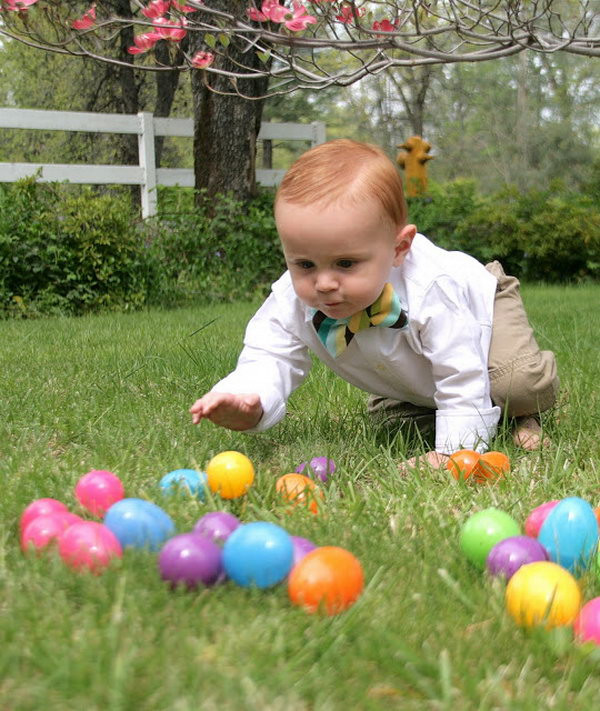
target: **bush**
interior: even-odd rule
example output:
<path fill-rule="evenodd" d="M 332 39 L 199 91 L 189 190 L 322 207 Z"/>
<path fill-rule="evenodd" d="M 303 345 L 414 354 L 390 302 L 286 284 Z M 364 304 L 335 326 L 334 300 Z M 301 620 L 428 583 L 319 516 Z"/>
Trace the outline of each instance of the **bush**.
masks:
<path fill-rule="evenodd" d="M 0 310 L 5 313 L 17 313 L 27 316 L 43 313 L 80 314 L 104 308 L 113 309 L 136 308 L 145 303 L 148 268 L 145 251 L 130 204 L 126 199 L 94 194 L 89 187 L 75 195 L 62 193 L 59 186 L 36 183 L 32 177 L 13 184 L 0 184 Z"/>
<path fill-rule="evenodd" d="M 533 190 L 523 194 L 512 186 L 492 196 L 476 196 L 473 184 L 462 180 L 442 186 L 434 186 L 429 196 L 409 200 L 410 216 L 421 231 L 442 247 L 465 251 L 484 263 L 497 259 L 502 262 L 506 272 L 530 281 L 565 282 L 600 277 L 600 210 L 593 196 L 568 192 L 559 183 L 544 191 Z"/>
<path fill-rule="evenodd" d="M 247 205 L 225 194 L 215 201 L 205 200 L 202 205 L 186 212 L 166 213 L 165 207 L 161 215 L 149 225 L 149 258 L 160 273 L 160 280 L 151 297 L 154 302 L 173 305 L 193 301 L 206 302 L 239 300 L 265 296 L 272 282 L 286 269 L 273 217 L 273 195 L 265 192 Z"/>

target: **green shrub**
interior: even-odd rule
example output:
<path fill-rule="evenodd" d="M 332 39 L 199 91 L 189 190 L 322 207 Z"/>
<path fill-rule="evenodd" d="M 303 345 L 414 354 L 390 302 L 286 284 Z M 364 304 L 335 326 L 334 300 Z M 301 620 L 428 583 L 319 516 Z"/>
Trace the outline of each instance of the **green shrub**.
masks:
<path fill-rule="evenodd" d="M 142 239 L 137 229 L 132 207 L 126 199 L 96 194 L 88 187 L 75 195 L 61 192 L 60 186 L 37 183 L 32 177 L 13 184 L 0 184 L 0 309 L 5 313 L 16 312 L 23 315 L 51 314 L 79 314 L 100 309 L 119 309 L 136 308 L 145 303 L 149 268 Z"/>
<path fill-rule="evenodd" d="M 279 244 L 273 214 L 273 195 L 265 192 L 247 205 L 226 194 L 186 212 L 176 211 L 169 214 L 164 207 L 160 217 L 149 224 L 149 257 L 161 275 L 159 287 L 152 292 L 152 300 L 165 304 L 180 304 L 189 301 L 205 302 L 228 301 L 264 296 L 268 292 L 270 285 L 286 268 Z"/>

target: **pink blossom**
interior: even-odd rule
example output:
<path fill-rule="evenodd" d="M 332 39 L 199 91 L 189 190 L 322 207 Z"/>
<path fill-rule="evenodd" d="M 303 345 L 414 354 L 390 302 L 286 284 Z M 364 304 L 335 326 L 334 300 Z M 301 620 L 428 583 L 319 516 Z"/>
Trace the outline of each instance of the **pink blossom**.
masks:
<path fill-rule="evenodd" d="M 317 22 L 316 17 L 306 14 L 307 10 L 301 3 L 295 0 L 293 4 L 294 8 L 291 19 L 285 21 L 285 27 L 292 31 L 300 31 L 305 30 L 308 24 L 316 24 Z"/>
<path fill-rule="evenodd" d="M 205 68 L 211 65 L 215 58 L 214 54 L 210 52 L 198 51 L 194 55 L 191 60 L 192 67 L 201 68 Z"/>
<path fill-rule="evenodd" d="M 84 30 L 88 29 L 93 26 L 96 20 L 96 9 L 94 3 L 84 14 L 81 18 L 72 22 L 71 27 L 77 30 Z"/>
<path fill-rule="evenodd" d="M 16 11 L 25 10 L 29 7 L 35 4 L 39 0 L 6 0 L 6 5 L 8 10 L 12 11 Z"/>
<path fill-rule="evenodd" d="M 342 5 L 340 9 L 342 14 L 336 16 L 337 20 L 346 24 L 353 22 L 355 18 L 362 16 L 365 12 L 365 8 L 354 8 L 350 5 Z"/>
<path fill-rule="evenodd" d="M 387 32 L 391 32 L 395 31 L 397 24 L 397 20 L 393 23 L 386 19 L 382 20 L 373 22 L 372 29 L 376 31 Z"/>
<path fill-rule="evenodd" d="M 130 46 L 126 51 L 130 54 L 137 54 L 144 53 L 153 48 L 157 41 L 161 39 L 161 36 L 155 32 L 138 34 L 134 38 L 134 46 Z"/>
<path fill-rule="evenodd" d="M 159 17 L 154 20 L 152 24 L 156 29 L 156 31 L 160 38 L 173 41 L 179 41 L 186 36 L 187 32 L 184 28 L 187 22 L 185 18 L 178 21 L 169 20 L 163 17 Z"/>
<path fill-rule="evenodd" d="M 154 19 L 162 16 L 169 10 L 170 0 L 152 0 L 147 6 L 141 10 L 142 14 L 150 19 Z"/>

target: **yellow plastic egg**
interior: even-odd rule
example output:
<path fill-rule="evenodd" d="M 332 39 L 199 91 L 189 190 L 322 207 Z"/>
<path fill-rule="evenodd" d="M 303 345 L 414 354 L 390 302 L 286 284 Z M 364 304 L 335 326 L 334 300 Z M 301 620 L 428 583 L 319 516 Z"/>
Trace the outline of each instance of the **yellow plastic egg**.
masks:
<path fill-rule="evenodd" d="M 542 626 L 549 628 L 572 624 L 579 612 L 582 601 L 581 591 L 575 578 L 564 568 L 555 563 L 547 561 L 540 561 L 524 565 L 510 578 L 505 593 L 505 599 L 508 612 L 519 626 Z"/>
<path fill-rule="evenodd" d="M 216 455 L 211 459 L 206 467 L 208 485 L 212 492 L 217 493 L 223 498 L 228 499 L 237 498 L 244 495 L 253 482 L 255 474 L 253 465 L 250 459 L 240 452 L 234 451 L 225 451 Z"/>

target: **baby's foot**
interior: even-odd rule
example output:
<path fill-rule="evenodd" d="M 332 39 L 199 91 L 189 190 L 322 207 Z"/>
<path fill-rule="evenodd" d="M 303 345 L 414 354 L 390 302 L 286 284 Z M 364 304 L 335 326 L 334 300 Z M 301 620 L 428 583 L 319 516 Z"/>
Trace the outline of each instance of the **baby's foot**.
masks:
<path fill-rule="evenodd" d="M 542 429 L 539 420 L 533 416 L 523 416 L 515 419 L 515 423 L 513 429 L 513 440 L 516 445 L 526 450 L 531 451 L 550 446 L 550 440 L 546 437 L 542 438 Z"/>

